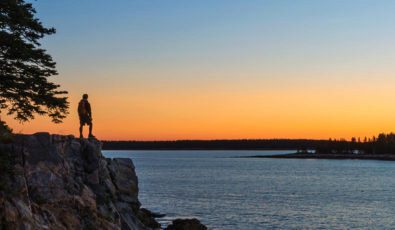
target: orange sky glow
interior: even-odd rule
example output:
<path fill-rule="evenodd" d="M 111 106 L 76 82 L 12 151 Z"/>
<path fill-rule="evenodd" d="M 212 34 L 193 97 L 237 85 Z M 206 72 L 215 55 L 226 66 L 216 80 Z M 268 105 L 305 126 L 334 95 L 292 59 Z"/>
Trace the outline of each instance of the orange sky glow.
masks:
<path fill-rule="evenodd" d="M 160 83 L 127 87 L 119 85 L 110 89 L 100 89 L 89 92 L 93 112 L 94 132 L 97 138 L 111 140 L 164 140 L 187 139 L 238 139 L 245 138 L 249 139 L 270 138 L 310 138 L 317 139 L 362 137 L 376 135 L 380 132 L 389 132 L 395 129 L 393 118 L 395 107 L 390 106 L 392 95 L 390 87 L 379 83 L 375 85 L 368 85 L 351 81 L 343 81 L 342 86 L 338 86 L 340 82 L 332 83 L 328 82 L 321 85 L 316 82 L 287 83 L 272 81 L 269 89 L 263 86 L 269 82 L 257 81 L 253 83 L 229 82 L 225 84 L 218 84 L 214 81 L 207 81 L 196 81 L 189 87 Z M 21 124 L 9 117 L 5 117 L 6 122 L 13 128 L 16 133 L 31 133 L 41 131 L 47 131 L 54 133 L 78 135 L 78 117 L 76 109 L 80 96 L 84 91 L 70 91 L 70 114 L 62 124 L 53 124 L 48 117 L 40 117 L 28 123 Z"/>

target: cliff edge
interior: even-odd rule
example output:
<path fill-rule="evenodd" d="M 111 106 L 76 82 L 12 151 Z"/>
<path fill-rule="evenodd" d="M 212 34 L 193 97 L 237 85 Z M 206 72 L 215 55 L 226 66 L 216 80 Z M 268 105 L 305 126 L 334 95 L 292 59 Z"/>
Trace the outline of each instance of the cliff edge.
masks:
<path fill-rule="evenodd" d="M 160 225 L 155 221 L 148 210 L 142 209 L 138 197 L 138 181 L 133 163 L 131 159 L 122 158 L 108 159 L 101 154 L 101 143 L 95 139 L 77 139 L 72 136 L 51 135 L 47 133 L 38 133 L 33 135 L 16 135 L 12 143 L 6 144 L 0 144 L 0 164 L 2 171 L 0 175 L 0 229 L 126 229 L 137 229 L 160 229 Z"/>

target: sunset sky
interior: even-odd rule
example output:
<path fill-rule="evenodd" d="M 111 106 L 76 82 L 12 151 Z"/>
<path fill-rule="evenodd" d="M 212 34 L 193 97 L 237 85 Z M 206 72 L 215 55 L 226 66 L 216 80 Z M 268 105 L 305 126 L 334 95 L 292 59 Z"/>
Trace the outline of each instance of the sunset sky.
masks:
<path fill-rule="evenodd" d="M 35 120 L 21 125 L 10 117 L 4 118 L 16 133 L 31 133 L 39 131 L 77 135 L 79 123 L 76 107 L 83 93 L 88 93 L 93 110 L 94 133 L 99 139 L 136 140 L 275 138 L 349 138 L 353 136 L 371 136 L 381 132 L 395 131 L 395 1 L 293 0 L 208 0 L 192 1 L 170 0 L 40 0 L 33 3 L 43 24 L 57 28 L 57 34 L 43 39 L 43 45 L 57 62 L 58 76 L 50 78 L 69 91 L 70 103 L 70 114 L 63 124 L 53 124 L 48 117 L 39 117 Z"/>

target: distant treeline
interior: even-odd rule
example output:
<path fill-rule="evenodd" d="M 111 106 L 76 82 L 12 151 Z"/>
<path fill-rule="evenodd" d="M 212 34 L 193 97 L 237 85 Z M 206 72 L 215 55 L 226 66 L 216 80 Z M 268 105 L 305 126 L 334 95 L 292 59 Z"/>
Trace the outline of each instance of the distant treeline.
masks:
<path fill-rule="evenodd" d="M 298 150 L 315 149 L 327 146 L 329 140 L 319 140 L 297 139 L 263 139 L 255 140 L 248 139 L 244 140 L 189 140 L 167 141 L 103 141 L 103 149 L 110 150 Z"/>
<path fill-rule="evenodd" d="M 329 154 L 327 153 L 342 154 L 395 154 L 395 134 L 391 133 L 387 134 L 381 133 L 377 137 L 369 138 L 365 138 L 362 140 L 359 138 L 354 138 L 350 141 L 345 141 L 343 140 L 339 141 L 333 140 L 329 140 L 326 145 L 322 145 L 314 150 L 318 153 L 322 153 Z"/>
<path fill-rule="evenodd" d="M 167 141 L 103 141 L 103 149 L 106 150 L 295 150 L 299 152 L 306 152 L 309 150 L 313 150 L 317 153 L 351 154 L 395 154 L 395 134 L 391 133 L 389 134 L 380 134 L 376 137 L 368 138 L 353 138 L 349 141 L 342 139 L 317 140 L 301 139 L 260 139 L 254 140 L 250 139 L 240 140 L 189 140 Z"/>

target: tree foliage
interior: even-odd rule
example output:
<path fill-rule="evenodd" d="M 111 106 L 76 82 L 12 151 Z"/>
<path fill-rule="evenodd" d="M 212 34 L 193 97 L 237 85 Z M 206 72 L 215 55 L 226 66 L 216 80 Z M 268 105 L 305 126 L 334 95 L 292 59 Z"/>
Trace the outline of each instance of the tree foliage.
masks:
<path fill-rule="evenodd" d="M 40 39 L 47 35 L 55 34 L 55 28 L 46 28 L 42 24 L 35 16 L 36 12 L 31 3 L 27 3 L 23 0 L 0 0 L 0 109 L 5 109 L 8 115 L 12 115 L 19 121 L 24 122 L 34 118 L 34 114 L 47 115 L 52 118 L 52 121 L 58 123 L 67 115 L 68 103 L 66 95 L 68 92 L 59 90 L 59 85 L 48 81 L 49 77 L 57 74 L 56 68 L 56 64 L 46 50 L 41 48 Z"/>

